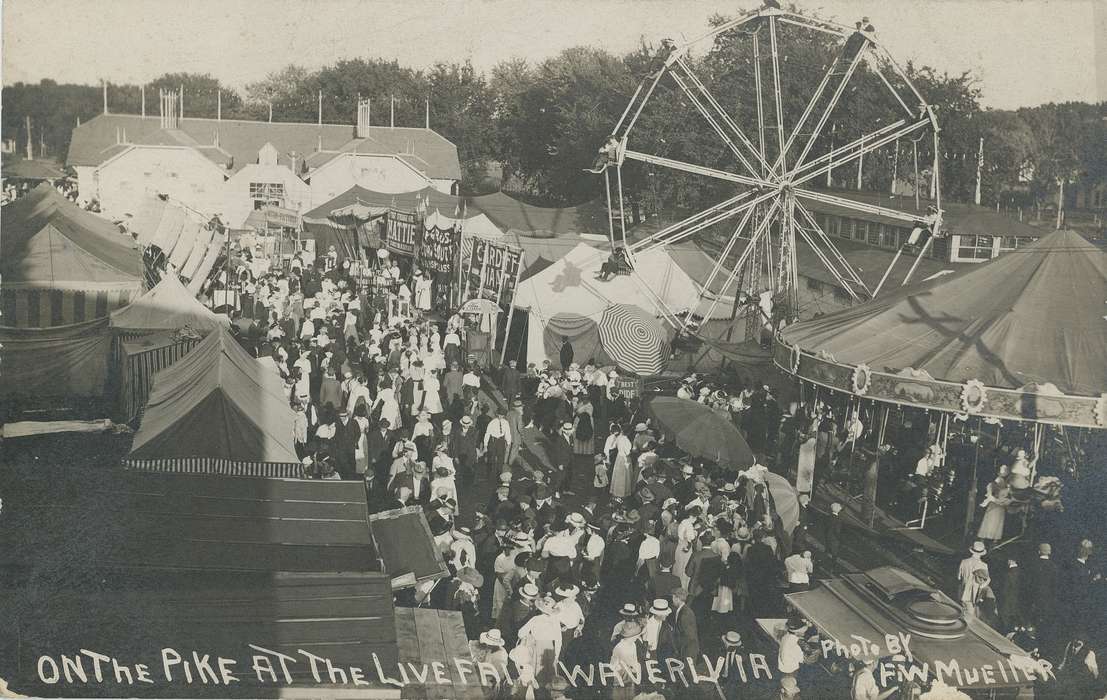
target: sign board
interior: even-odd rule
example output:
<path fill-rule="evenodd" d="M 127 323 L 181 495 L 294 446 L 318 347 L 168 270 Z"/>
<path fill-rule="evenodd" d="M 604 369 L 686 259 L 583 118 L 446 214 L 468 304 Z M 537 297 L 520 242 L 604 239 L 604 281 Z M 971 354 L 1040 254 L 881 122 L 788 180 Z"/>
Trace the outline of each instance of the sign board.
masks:
<path fill-rule="evenodd" d="M 620 376 L 612 381 L 613 389 L 617 394 L 621 395 L 628 400 L 637 398 L 641 394 L 643 385 L 642 379 L 638 377 Z"/>
<path fill-rule="evenodd" d="M 391 208 L 386 215 L 385 246 L 390 252 L 410 257 L 414 256 L 416 245 L 416 232 L 420 227 L 418 214 L 397 211 Z"/>
<path fill-rule="evenodd" d="M 491 300 L 501 307 L 506 306 L 510 308 L 513 303 L 516 287 L 521 270 L 523 252 L 521 248 L 474 237 L 463 279 L 464 283 L 463 299 L 481 298 Z"/>
<path fill-rule="evenodd" d="M 267 226 L 273 228 L 290 228 L 298 230 L 301 224 L 300 215 L 296 210 L 272 205 L 266 205 L 261 210 L 265 218 Z"/>
<path fill-rule="evenodd" d="M 450 307 L 456 294 L 457 269 L 461 240 L 461 230 L 452 226 L 444 229 L 436 226 L 423 229 L 418 237 L 415 255 L 418 267 L 432 282 L 432 308 L 445 309 Z"/>

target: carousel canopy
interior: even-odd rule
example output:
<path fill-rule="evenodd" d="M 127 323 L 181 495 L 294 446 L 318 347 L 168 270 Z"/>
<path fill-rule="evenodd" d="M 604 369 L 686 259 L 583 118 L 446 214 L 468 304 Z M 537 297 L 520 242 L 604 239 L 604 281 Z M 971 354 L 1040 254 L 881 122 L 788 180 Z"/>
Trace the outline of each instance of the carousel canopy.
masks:
<path fill-rule="evenodd" d="M 1072 231 L 1057 231 L 1028 248 L 1008 253 L 992 262 L 954 273 L 822 318 L 798 323 L 782 331 L 784 343 L 845 365 L 866 365 L 875 372 L 924 371 L 937 380 L 960 383 L 976 380 L 988 387 L 1016 389 L 1032 385 L 1054 384 L 1063 393 L 1094 397 L 1107 390 L 1107 318 L 1107 254 Z"/>
<path fill-rule="evenodd" d="M 153 330 L 174 330 L 188 326 L 205 333 L 219 327 L 229 327 L 229 321 L 225 316 L 217 315 L 198 302 L 173 273 L 167 272 L 156 286 L 133 303 L 112 313 L 110 324 L 115 329 L 140 331 Z"/>

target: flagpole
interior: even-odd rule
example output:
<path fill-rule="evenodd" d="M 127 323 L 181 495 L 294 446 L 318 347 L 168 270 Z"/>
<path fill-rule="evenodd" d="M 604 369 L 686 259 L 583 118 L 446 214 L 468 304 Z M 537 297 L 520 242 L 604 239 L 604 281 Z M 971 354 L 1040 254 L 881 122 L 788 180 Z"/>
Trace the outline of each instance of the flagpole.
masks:
<path fill-rule="evenodd" d="M 982 171 L 984 159 L 984 141 L 983 137 L 980 137 L 979 144 L 976 173 L 975 191 L 974 200 L 976 205 L 981 205 L 981 189 Z"/>

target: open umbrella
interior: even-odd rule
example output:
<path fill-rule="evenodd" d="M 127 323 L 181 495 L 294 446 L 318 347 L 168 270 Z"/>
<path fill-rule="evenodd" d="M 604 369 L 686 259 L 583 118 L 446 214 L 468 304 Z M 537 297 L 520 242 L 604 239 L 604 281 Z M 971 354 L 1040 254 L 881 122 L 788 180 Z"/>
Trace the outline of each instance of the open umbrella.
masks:
<path fill-rule="evenodd" d="M 726 414 L 694 401 L 672 397 L 655 397 L 648 403 L 648 411 L 657 420 L 665 434 L 671 436 L 679 448 L 692 455 L 710 459 L 722 466 L 744 470 L 754 464 L 755 459 L 752 451 L 739 431 L 731 422 Z"/>
<path fill-rule="evenodd" d="M 641 376 L 656 374 L 662 370 L 669 354 L 667 336 L 659 321 L 640 307 L 629 304 L 613 304 L 605 309 L 599 324 L 599 331 L 604 350 L 621 369 Z"/>

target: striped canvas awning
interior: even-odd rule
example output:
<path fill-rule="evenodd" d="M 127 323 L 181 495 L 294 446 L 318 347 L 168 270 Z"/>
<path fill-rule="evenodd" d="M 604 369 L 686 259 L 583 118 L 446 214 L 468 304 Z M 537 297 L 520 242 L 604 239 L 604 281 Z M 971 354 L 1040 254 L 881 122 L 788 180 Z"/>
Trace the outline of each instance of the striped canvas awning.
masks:
<path fill-rule="evenodd" d="M 669 355 L 669 345 L 666 332 L 659 321 L 642 308 L 628 304 L 614 304 L 605 309 L 599 324 L 599 331 L 604 350 L 621 369 L 640 375 L 658 374 L 664 367 Z"/>

